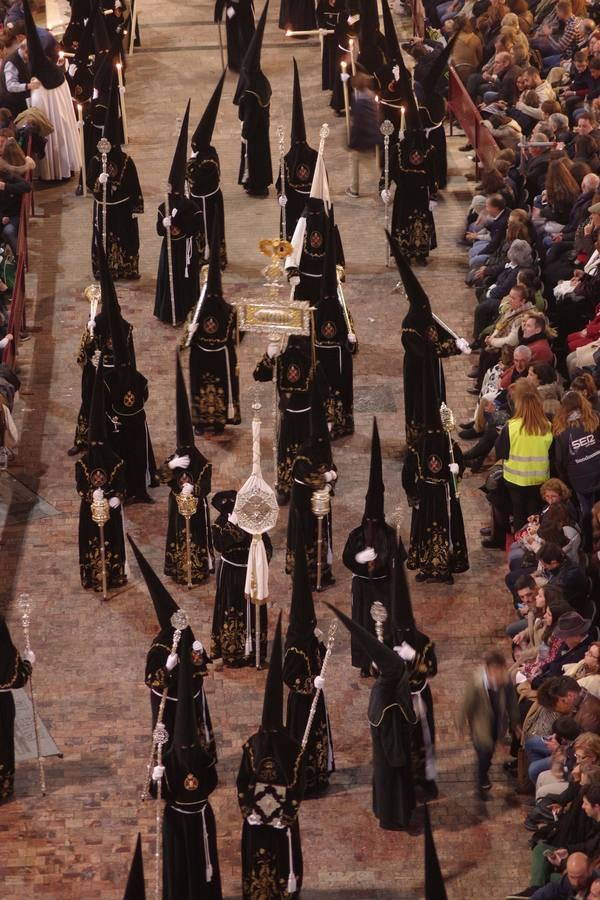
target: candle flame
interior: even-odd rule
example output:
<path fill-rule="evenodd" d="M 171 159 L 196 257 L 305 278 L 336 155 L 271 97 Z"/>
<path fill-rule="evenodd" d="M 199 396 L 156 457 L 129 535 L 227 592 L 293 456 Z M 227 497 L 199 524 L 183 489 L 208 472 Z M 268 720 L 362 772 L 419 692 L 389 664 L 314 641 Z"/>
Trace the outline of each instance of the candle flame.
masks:
<path fill-rule="evenodd" d="M 288 29 L 285 33 L 286 36 L 291 36 L 292 34 L 292 30 Z"/>
<path fill-rule="evenodd" d="M 121 70 L 120 69 L 122 68 L 122 64 L 121 62 L 117 62 L 116 65 L 117 69 Z"/>
<path fill-rule="evenodd" d="M 375 96 L 375 102 L 378 103 L 379 103 L 379 98 L 376 94 Z"/>

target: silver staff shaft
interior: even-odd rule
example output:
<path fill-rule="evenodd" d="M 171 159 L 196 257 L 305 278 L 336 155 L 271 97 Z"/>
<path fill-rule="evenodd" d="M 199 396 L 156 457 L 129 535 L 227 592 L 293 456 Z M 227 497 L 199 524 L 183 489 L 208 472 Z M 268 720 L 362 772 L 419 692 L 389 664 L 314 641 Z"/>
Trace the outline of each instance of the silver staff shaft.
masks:
<path fill-rule="evenodd" d="M 317 687 L 313 698 L 304 734 L 301 742 L 302 750 L 306 748 L 309 738 L 312 725 L 316 712 L 318 701 L 322 688 Z M 320 673 L 320 678 L 325 678 L 327 668 L 333 648 L 337 626 L 337 621 L 333 621 L 329 629 L 327 646 Z"/>
<path fill-rule="evenodd" d="M 40 782 L 40 790 L 43 797 L 46 793 L 46 787 L 44 766 L 40 743 L 39 730 L 39 726 L 36 707 L 32 672 L 29 677 L 30 692 L 36 749 Z M 17 601 L 21 612 L 23 630 L 24 634 L 26 650 L 31 652 L 30 635 L 31 608 L 28 594 L 21 594 Z"/>
<path fill-rule="evenodd" d="M 176 315 L 174 291 L 173 265 L 172 248 L 172 242 L 171 227 L 169 223 L 166 229 L 167 249 L 168 276 L 172 319 L 172 325 L 176 327 Z M 165 216 L 169 221 L 171 216 L 169 196 L 168 189 L 165 196 Z"/>

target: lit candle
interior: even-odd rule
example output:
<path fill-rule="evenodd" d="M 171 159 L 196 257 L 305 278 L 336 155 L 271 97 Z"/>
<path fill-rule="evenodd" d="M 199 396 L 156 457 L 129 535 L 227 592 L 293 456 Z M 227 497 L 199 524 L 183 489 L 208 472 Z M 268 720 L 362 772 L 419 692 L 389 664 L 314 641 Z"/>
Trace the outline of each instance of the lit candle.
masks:
<path fill-rule="evenodd" d="M 400 129 L 403 133 L 405 130 L 405 109 L 402 105 L 401 110 L 401 118 Z"/>
<path fill-rule="evenodd" d="M 86 166 L 84 142 L 83 119 L 83 109 L 82 104 L 77 103 L 78 117 L 78 124 L 80 139 L 81 165 L 82 196 L 87 197 L 86 172 Z"/>
<path fill-rule="evenodd" d="M 346 76 L 347 74 L 347 62 L 343 61 L 342 60 L 341 65 L 344 103 L 347 137 L 347 142 L 350 143 L 350 120 L 349 97 L 348 84 Z"/>
<path fill-rule="evenodd" d="M 122 120 L 124 143 L 128 145 L 128 136 L 127 121 L 125 103 L 125 88 L 123 82 L 122 63 L 118 62 L 116 65 L 118 75 L 119 91 L 120 104 Z"/>

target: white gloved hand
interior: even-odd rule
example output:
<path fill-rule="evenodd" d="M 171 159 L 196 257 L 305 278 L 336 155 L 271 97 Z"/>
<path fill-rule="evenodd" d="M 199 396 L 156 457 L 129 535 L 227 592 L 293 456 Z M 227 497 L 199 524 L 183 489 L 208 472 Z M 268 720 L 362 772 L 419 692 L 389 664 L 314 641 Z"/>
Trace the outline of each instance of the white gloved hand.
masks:
<path fill-rule="evenodd" d="M 348 334 L 347 338 L 349 343 L 354 344 L 358 341 L 357 340 L 356 334 L 352 332 L 348 332 Z"/>
<path fill-rule="evenodd" d="M 194 486 L 189 482 L 185 482 L 182 486 L 181 491 L 182 496 L 191 496 L 194 491 Z"/>
<path fill-rule="evenodd" d="M 253 812 L 247 818 L 247 820 L 248 824 L 253 825 L 261 825 L 262 823 L 260 816 Z"/>
<path fill-rule="evenodd" d="M 120 505 L 120 501 L 118 497 L 114 496 L 109 499 L 108 503 L 110 508 L 115 509 L 119 507 Z"/>
<path fill-rule="evenodd" d="M 184 455 L 182 456 L 174 456 L 168 463 L 168 467 L 172 470 L 177 468 L 186 469 L 190 466 L 190 459 L 189 455 Z"/>
<path fill-rule="evenodd" d="M 174 653 L 168 655 L 166 663 L 166 667 L 168 671 L 172 671 L 178 663 L 178 655 Z"/>
<path fill-rule="evenodd" d="M 315 689 L 319 690 L 323 690 L 325 685 L 325 679 L 319 675 L 314 678 L 314 685 Z"/>
<path fill-rule="evenodd" d="M 107 184 L 107 183 L 109 179 L 108 173 L 104 172 L 103 172 L 99 174 L 98 179 L 99 183 L 103 185 Z"/>
<path fill-rule="evenodd" d="M 297 287 L 299 285 L 300 281 L 300 276 L 298 275 L 292 275 L 288 280 L 289 284 L 293 287 Z"/>
<path fill-rule="evenodd" d="M 226 12 L 227 17 L 231 19 L 235 14 L 235 10 L 232 6 L 228 6 Z"/>
<path fill-rule="evenodd" d="M 355 560 L 360 564 L 362 564 L 374 561 L 378 557 L 373 547 L 368 547 L 363 550 L 358 552 L 355 556 Z"/>
<path fill-rule="evenodd" d="M 285 829 L 286 825 L 281 821 L 282 820 L 278 818 L 273 820 L 272 821 L 272 826 L 280 830 Z"/>
<path fill-rule="evenodd" d="M 72 79 L 75 75 L 77 71 L 77 67 L 75 64 L 71 63 L 68 67 L 68 74 Z"/>
<path fill-rule="evenodd" d="M 360 14 L 353 14 L 355 15 L 350 15 L 347 20 L 348 25 L 352 25 L 354 24 L 360 20 Z"/>
<path fill-rule="evenodd" d="M 459 467 L 457 463 L 450 463 L 449 465 L 449 469 L 452 474 L 456 476 L 459 474 Z"/>
<path fill-rule="evenodd" d="M 388 205 L 391 201 L 391 194 L 389 190 L 385 189 L 381 191 L 381 198 L 384 204 Z"/>
<path fill-rule="evenodd" d="M 330 470 L 324 474 L 324 478 L 327 483 L 338 480 L 337 479 L 337 472 L 333 470 Z"/>
<path fill-rule="evenodd" d="M 238 517 L 235 511 L 229 514 L 228 515 L 228 522 L 229 522 L 233 525 L 237 525 L 238 523 Z"/>
<path fill-rule="evenodd" d="M 470 355 L 472 351 L 468 341 L 464 337 L 459 337 L 455 342 L 458 349 L 462 353 L 466 355 Z"/>
<path fill-rule="evenodd" d="M 267 348 L 267 355 L 272 359 L 279 355 L 280 351 L 280 345 L 276 342 L 269 342 Z"/>
<path fill-rule="evenodd" d="M 409 644 L 404 640 L 397 650 L 398 655 L 405 661 L 409 662 L 415 659 L 416 653 L 415 649 Z"/>
<path fill-rule="evenodd" d="M 434 211 L 437 206 L 437 202 L 433 200 L 430 200 L 429 203 L 429 211 L 432 212 Z"/>
<path fill-rule="evenodd" d="M 393 76 L 395 81 L 398 82 L 400 78 L 400 70 L 398 65 L 394 65 L 392 69 Z"/>
<path fill-rule="evenodd" d="M 190 338 L 193 337 L 196 332 L 198 328 L 198 323 L 193 322 L 189 324 L 188 329 L 188 335 Z"/>
<path fill-rule="evenodd" d="M 318 641 L 321 642 L 323 639 L 324 635 L 322 630 L 318 627 L 318 626 L 314 628 L 313 632 Z"/>
<path fill-rule="evenodd" d="M 350 74 L 346 72 L 341 72 L 340 77 L 343 82 L 348 82 L 350 78 Z"/>
<path fill-rule="evenodd" d="M 195 652 L 200 653 L 202 653 L 204 649 L 202 644 L 200 640 L 195 640 L 193 643 L 192 648 Z"/>
<path fill-rule="evenodd" d="M 287 204 L 287 198 L 284 194 L 280 194 L 278 198 L 278 202 L 281 208 L 284 208 Z"/>
<path fill-rule="evenodd" d="M 527 681 L 527 678 L 523 672 L 520 671 L 516 673 L 515 679 L 515 684 L 519 684 L 523 683 Z"/>
<path fill-rule="evenodd" d="M 159 782 L 162 778 L 164 774 L 165 767 L 161 765 L 157 765 L 153 768 L 152 775 L 152 780 L 155 782 Z"/>
<path fill-rule="evenodd" d="M 167 216 L 165 216 L 162 221 L 163 227 L 166 229 L 170 228 L 171 224 L 171 217 Z"/>
<path fill-rule="evenodd" d="M 22 654 L 22 658 L 28 662 L 33 666 L 35 664 L 36 658 L 34 652 L 30 649 L 25 649 Z"/>
<path fill-rule="evenodd" d="M 93 355 L 91 359 L 93 366 L 97 369 L 99 365 L 101 354 L 100 350 L 96 350 Z"/>
<path fill-rule="evenodd" d="M 87 329 L 90 336 L 91 337 L 93 337 L 95 329 L 95 319 L 91 317 L 88 321 L 87 325 Z"/>
<path fill-rule="evenodd" d="M 92 498 L 95 501 L 101 501 L 104 497 L 104 492 L 102 489 L 98 488 L 93 491 Z"/>

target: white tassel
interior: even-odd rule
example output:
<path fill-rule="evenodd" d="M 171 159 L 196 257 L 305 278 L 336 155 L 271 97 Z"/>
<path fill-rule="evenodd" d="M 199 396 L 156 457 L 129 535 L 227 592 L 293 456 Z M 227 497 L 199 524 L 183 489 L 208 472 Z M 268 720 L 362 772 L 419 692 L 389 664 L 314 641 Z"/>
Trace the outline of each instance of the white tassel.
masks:
<path fill-rule="evenodd" d="M 295 893 L 297 889 L 297 880 L 294 871 L 293 862 L 292 841 L 291 830 L 288 826 L 287 830 L 289 859 L 289 872 L 287 884 L 287 890 L 289 894 Z"/>
<path fill-rule="evenodd" d="M 246 601 L 246 616 L 247 622 L 246 629 L 245 652 L 245 656 L 249 658 L 252 653 L 253 647 L 252 643 L 251 624 L 251 607 L 250 598 L 251 597 L 247 596 Z"/>
<path fill-rule="evenodd" d="M 193 237 L 188 237 L 186 240 L 186 262 L 184 278 L 190 277 L 188 271 L 192 256 L 193 241 Z"/>

